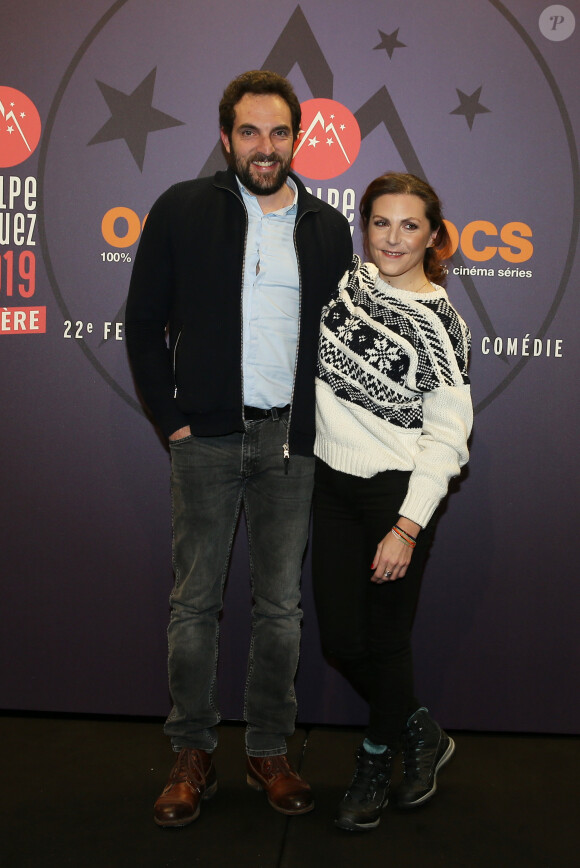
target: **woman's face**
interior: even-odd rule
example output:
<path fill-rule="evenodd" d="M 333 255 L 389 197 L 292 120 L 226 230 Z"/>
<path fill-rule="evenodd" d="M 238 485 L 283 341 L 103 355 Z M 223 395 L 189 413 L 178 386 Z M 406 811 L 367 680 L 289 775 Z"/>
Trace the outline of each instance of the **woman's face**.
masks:
<path fill-rule="evenodd" d="M 419 284 L 427 281 L 423 270 L 424 250 L 433 245 L 437 232 L 432 230 L 426 215 L 424 202 L 417 196 L 410 194 L 385 194 L 374 199 L 367 231 L 368 248 L 372 259 L 379 269 L 382 278 L 397 288 L 416 291 L 421 288 Z"/>

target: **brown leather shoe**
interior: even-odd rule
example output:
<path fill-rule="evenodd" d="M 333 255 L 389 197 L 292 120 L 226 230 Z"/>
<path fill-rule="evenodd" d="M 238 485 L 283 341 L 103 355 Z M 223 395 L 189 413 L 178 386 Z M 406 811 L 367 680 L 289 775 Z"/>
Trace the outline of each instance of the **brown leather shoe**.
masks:
<path fill-rule="evenodd" d="M 200 749 L 183 748 L 179 753 L 176 762 L 171 771 L 168 782 L 154 806 L 154 819 L 157 824 L 164 827 L 180 827 L 189 824 L 200 815 L 200 801 L 210 799 L 217 790 L 216 774 L 211 755 Z"/>
<path fill-rule="evenodd" d="M 256 790 L 265 790 L 269 804 L 276 810 L 287 815 L 297 815 L 307 813 L 314 808 L 313 798 L 310 786 L 291 768 L 286 755 L 258 757 L 247 756 L 247 783 Z"/>

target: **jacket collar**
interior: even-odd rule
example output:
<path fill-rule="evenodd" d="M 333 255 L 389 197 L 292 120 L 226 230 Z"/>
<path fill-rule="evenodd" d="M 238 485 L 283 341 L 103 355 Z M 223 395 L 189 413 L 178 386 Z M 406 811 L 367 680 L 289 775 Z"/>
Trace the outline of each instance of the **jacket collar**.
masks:
<path fill-rule="evenodd" d="M 298 191 L 298 198 L 297 217 L 308 211 L 320 211 L 321 207 L 320 200 L 308 192 L 300 179 L 291 171 L 290 176 L 296 184 Z M 228 189 L 239 197 L 239 189 L 237 184 L 235 172 L 230 166 L 227 170 L 216 172 L 214 176 L 214 185 L 218 187 Z"/>

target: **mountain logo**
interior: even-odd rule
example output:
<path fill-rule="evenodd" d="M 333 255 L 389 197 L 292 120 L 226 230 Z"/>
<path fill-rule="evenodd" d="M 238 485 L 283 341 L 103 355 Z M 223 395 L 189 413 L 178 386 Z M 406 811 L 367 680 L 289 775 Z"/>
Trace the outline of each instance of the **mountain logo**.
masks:
<path fill-rule="evenodd" d="M 23 162 L 34 153 L 40 139 L 41 127 L 40 117 L 35 105 L 25 94 L 13 88 L 0 85 L 0 169 L 15 166 Z"/>
<path fill-rule="evenodd" d="M 361 142 L 361 133 L 356 119 L 349 109 L 335 100 L 324 98 L 315 98 L 302 103 L 302 125 L 295 149 L 292 166 L 295 171 L 306 178 L 320 180 L 330 179 L 341 175 L 353 165 L 359 153 Z"/>

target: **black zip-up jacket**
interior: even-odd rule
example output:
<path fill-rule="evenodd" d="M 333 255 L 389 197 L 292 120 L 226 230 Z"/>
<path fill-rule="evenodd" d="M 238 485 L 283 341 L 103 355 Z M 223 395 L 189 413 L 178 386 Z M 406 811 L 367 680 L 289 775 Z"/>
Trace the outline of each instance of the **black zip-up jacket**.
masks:
<path fill-rule="evenodd" d="M 156 422 L 166 437 L 187 424 L 195 435 L 219 435 L 243 430 L 242 346 L 242 289 L 247 216 L 233 170 L 229 169 L 212 177 L 177 183 L 158 198 L 146 220 L 133 268 L 125 318 L 126 344 L 136 384 Z M 312 455 L 315 409 L 314 387 L 320 314 L 352 259 L 352 240 L 348 222 L 337 210 L 308 193 L 302 182 L 293 175 L 299 194 L 294 236 L 300 283 L 300 320 L 289 429 L 290 452 Z"/>

